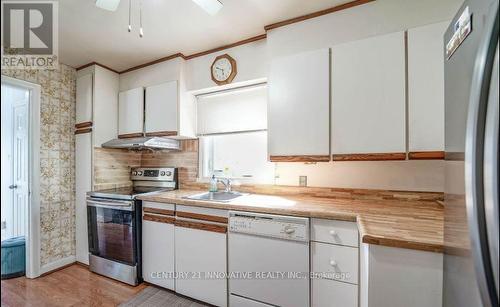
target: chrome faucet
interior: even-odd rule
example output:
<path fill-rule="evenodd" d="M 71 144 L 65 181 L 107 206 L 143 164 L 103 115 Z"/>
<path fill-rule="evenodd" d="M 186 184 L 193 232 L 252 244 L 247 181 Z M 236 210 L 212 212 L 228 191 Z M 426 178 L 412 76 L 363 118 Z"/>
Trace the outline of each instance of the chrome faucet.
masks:
<path fill-rule="evenodd" d="M 232 183 L 230 178 L 224 178 L 220 179 L 217 179 L 217 182 L 219 182 L 223 184 L 225 188 L 225 192 L 227 193 L 231 193 L 232 191 Z"/>

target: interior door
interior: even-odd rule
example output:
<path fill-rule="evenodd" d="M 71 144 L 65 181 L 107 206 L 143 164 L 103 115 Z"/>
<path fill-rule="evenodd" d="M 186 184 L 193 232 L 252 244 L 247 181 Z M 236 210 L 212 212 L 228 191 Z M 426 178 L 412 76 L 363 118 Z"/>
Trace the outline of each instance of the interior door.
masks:
<path fill-rule="evenodd" d="M 13 92 L 13 128 L 13 181 L 9 188 L 13 190 L 13 208 L 12 231 L 12 236 L 23 236 L 27 234 L 27 218 L 29 195 L 29 174 L 28 170 L 29 146 L 29 120 L 28 122 L 30 92 L 24 89 L 16 88 Z"/>

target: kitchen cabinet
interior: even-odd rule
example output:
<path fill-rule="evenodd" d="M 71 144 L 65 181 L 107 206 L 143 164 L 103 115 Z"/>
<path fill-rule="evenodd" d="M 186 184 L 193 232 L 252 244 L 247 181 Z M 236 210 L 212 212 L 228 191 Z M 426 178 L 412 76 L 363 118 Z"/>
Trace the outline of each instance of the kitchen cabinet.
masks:
<path fill-rule="evenodd" d="M 271 161 L 329 161 L 330 147 L 329 140 L 330 136 L 330 75 L 329 70 L 330 64 L 329 49 L 322 49 L 274 59 L 271 61 L 268 82 L 268 148 Z"/>
<path fill-rule="evenodd" d="M 162 203 L 160 204 L 144 201 L 143 206 L 142 241 L 142 274 L 144 281 L 175 291 L 174 272 L 175 272 L 174 259 L 175 255 L 174 250 L 174 215 L 175 205 Z"/>
<path fill-rule="evenodd" d="M 144 88 L 140 87 L 124 91 L 119 93 L 118 120 L 118 137 L 139 137 L 143 135 L 144 127 Z"/>
<path fill-rule="evenodd" d="M 331 48 L 331 91 L 332 95 L 331 122 L 331 141 L 333 160 L 381 160 L 392 159 L 401 160 L 406 158 L 405 89 L 405 50 L 404 31 L 336 45 Z"/>
<path fill-rule="evenodd" d="M 145 131 L 146 135 L 165 136 L 174 136 L 178 134 L 178 81 L 172 81 L 157 85 L 146 87 L 145 92 L 146 97 L 145 108 Z"/>
<path fill-rule="evenodd" d="M 360 307 L 379 307 L 394 306 L 417 307 L 423 306 L 434 307 L 442 307 L 443 259 L 443 253 L 383 246 L 362 243 L 360 249 Z"/>
<path fill-rule="evenodd" d="M 90 127 L 92 122 L 93 98 L 93 74 L 88 74 L 77 77 L 76 82 L 76 125 L 84 123 L 90 123 Z"/>
<path fill-rule="evenodd" d="M 358 302 L 359 248 L 358 239 L 359 235 L 356 223 L 351 222 L 321 219 L 311 219 L 311 270 L 315 277 L 311 281 L 311 302 L 313 307 L 358 307 Z"/>
<path fill-rule="evenodd" d="M 444 158 L 444 69 L 443 36 L 449 22 L 443 22 L 410 29 L 407 32 L 408 64 L 408 119 L 409 155 L 409 159 Z"/>
<path fill-rule="evenodd" d="M 90 131 L 85 133 L 79 133 L 75 135 L 75 222 L 76 256 L 76 260 L 82 263 L 88 264 L 89 261 L 87 217 L 86 194 L 87 192 L 92 190 L 92 135 Z"/>
<path fill-rule="evenodd" d="M 86 192 L 91 191 L 93 182 L 93 148 L 101 146 L 104 142 L 117 137 L 118 111 L 118 98 L 119 76 L 114 72 L 97 65 L 93 65 L 77 71 L 76 92 L 75 157 L 75 213 L 76 235 L 76 260 L 82 263 L 88 264 L 87 212 L 86 199 Z"/>
<path fill-rule="evenodd" d="M 176 292 L 216 306 L 227 306 L 227 280 L 225 276 L 227 272 L 227 211 L 223 210 L 192 207 L 177 205 L 176 210 L 175 235 L 175 270 L 177 274 L 184 274 L 182 278 L 176 279 Z M 209 274 L 219 274 L 214 276 Z"/>

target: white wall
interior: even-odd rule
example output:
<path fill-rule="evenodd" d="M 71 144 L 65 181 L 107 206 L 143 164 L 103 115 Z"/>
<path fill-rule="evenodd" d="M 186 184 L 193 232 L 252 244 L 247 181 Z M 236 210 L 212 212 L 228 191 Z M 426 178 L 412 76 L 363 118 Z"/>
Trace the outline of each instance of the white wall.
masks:
<path fill-rule="evenodd" d="M 301 163 L 277 163 L 276 168 L 276 178 L 275 183 L 279 185 L 286 185 L 297 186 L 299 183 L 299 176 L 307 176 L 307 180 L 308 186 L 321 187 L 356 188 L 402 190 L 425 191 L 440 192 L 444 191 L 444 161 L 437 160 L 421 161 L 411 160 L 413 161 L 351 161 L 347 162 L 343 161 L 324 163 L 311 164 Z"/>
<path fill-rule="evenodd" d="M 185 61 L 181 58 L 176 58 L 171 60 L 162 62 L 129 72 L 128 73 L 120 74 L 119 83 L 119 87 L 120 91 L 123 91 L 143 86 L 148 86 L 155 85 L 169 81 L 179 80 L 181 76 L 181 71 Z"/>
<path fill-rule="evenodd" d="M 464 0 L 458 0 L 378 0 L 370 3 L 355 7 L 272 30 L 267 33 L 267 47 L 270 58 L 274 57 L 327 47 L 340 43 L 357 40 L 372 36 L 404 30 L 414 27 L 451 19 Z"/>
<path fill-rule="evenodd" d="M 235 59 L 237 63 L 237 74 L 232 83 L 236 83 L 263 78 L 267 77 L 267 56 L 266 39 L 228 49 L 189 60 L 186 63 L 186 72 L 187 76 L 186 83 L 188 91 L 195 91 L 203 89 L 215 87 L 215 83 L 211 80 L 210 67 L 216 57 L 226 53 Z"/>

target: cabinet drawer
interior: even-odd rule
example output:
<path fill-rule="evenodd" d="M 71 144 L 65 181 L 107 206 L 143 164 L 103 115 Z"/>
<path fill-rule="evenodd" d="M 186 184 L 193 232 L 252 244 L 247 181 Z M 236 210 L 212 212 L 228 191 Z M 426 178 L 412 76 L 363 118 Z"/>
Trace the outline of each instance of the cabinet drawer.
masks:
<path fill-rule="evenodd" d="M 334 279 L 355 284 L 358 284 L 358 250 L 357 248 L 333 245 L 315 242 L 311 242 L 311 248 L 312 270 L 314 273 L 321 274 L 325 274 L 325 278 Z"/>
<path fill-rule="evenodd" d="M 358 307 L 358 286 L 354 285 L 326 279 L 312 279 L 312 307 Z"/>
<path fill-rule="evenodd" d="M 312 219 L 311 228 L 311 240 L 314 241 L 343 245 L 355 247 L 358 247 L 358 231 L 356 223 L 352 222 L 341 221 L 321 219 Z"/>
<path fill-rule="evenodd" d="M 173 204 L 163 203 L 159 203 L 147 201 L 143 201 L 142 206 L 143 208 L 143 211 L 147 211 L 148 210 L 144 210 L 146 208 L 163 210 L 172 211 L 174 212 L 175 210 L 175 205 Z M 163 213 L 159 213 L 157 214 L 161 214 Z M 166 214 L 169 215 L 171 214 Z"/>

